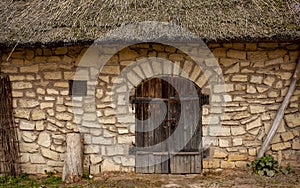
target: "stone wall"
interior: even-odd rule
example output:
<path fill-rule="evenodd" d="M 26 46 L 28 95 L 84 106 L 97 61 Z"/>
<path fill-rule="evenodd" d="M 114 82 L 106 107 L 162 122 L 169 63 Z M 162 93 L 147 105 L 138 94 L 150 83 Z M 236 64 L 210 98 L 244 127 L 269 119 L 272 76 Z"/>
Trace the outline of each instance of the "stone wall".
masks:
<path fill-rule="evenodd" d="M 15 113 L 15 122 L 19 126 L 22 169 L 28 173 L 44 173 L 44 169 L 62 171 L 65 149 L 65 136 L 68 132 L 79 131 L 83 134 L 84 146 L 85 166 L 93 175 L 103 171 L 134 171 L 135 157 L 129 153 L 135 142 L 134 110 L 129 102 L 129 96 L 134 92 L 132 88 L 136 87 L 142 80 L 157 74 L 169 74 L 181 76 L 191 79 L 207 94 L 214 94 L 210 99 L 210 105 L 203 106 L 203 141 L 209 149 L 209 156 L 202 161 L 205 169 L 245 167 L 248 162 L 253 160 L 267 132 L 270 128 L 276 112 L 286 93 L 299 55 L 299 45 L 287 43 L 230 43 L 218 44 L 209 44 L 209 48 L 217 59 L 212 59 L 208 54 L 199 67 L 190 56 L 173 47 L 157 44 L 137 44 L 121 50 L 116 46 L 109 46 L 93 53 L 97 49 L 87 46 L 78 46 L 36 49 L 22 48 L 15 50 L 7 62 L 11 49 L 1 50 L 1 71 L 9 74 L 12 82 Z M 287 109 L 281 125 L 272 142 L 268 152 L 275 156 L 282 165 L 299 166 L 300 156 L 300 117 L 299 104 L 300 88 L 298 83 L 296 90 Z M 69 80 L 87 80 L 87 96 L 69 96 Z M 213 85 L 208 81 L 211 76 L 219 72 L 223 72 L 225 90 L 219 85 Z M 225 107 L 224 112 L 218 108 L 213 108 L 212 104 L 220 104 Z M 211 68 L 215 63 L 219 64 L 222 71 L 217 67 Z M 149 58 L 156 61 L 143 61 Z M 99 70 L 101 63 L 104 67 Z"/>

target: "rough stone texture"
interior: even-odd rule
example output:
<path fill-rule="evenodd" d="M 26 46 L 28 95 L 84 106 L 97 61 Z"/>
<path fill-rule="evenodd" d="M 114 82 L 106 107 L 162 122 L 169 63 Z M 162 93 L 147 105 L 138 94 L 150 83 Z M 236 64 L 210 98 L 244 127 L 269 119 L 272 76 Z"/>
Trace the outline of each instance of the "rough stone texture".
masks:
<path fill-rule="evenodd" d="M 45 147 L 49 147 L 51 144 L 51 138 L 49 133 L 45 132 L 41 132 L 38 139 L 37 143 L 42 146 Z"/>
<path fill-rule="evenodd" d="M 12 81 L 15 124 L 20 128 L 20 143 L 24 172 L 35 173 L 62 168 L 65 149 L 65 133 L 73 131 L 80 131 L 84 138 L 84 155 L 87 160 L 85 167 L 89 168 L 91 173 L 97 174 L 103 171 L 132 171 L 135 162 L 133 156 L 128 157 L 128 148 L 133 146 L 135 139 L 134 111 L 128 101 L 127 91 L 132 95 L 135 89 L 129 90 L 126 84 L 134 88 L 144 79 L 152 77 L 154 73 L 181 75 L 185 78 L 189 78 L 201 87 L 203 92 L 211 95 L 212 91 L 219 95 L 210 96 L 211 103 L 221 104 L 226 107 L 224 114 L 219 108 L 214 108 L 210 105 L 203 106 L 203 140 L 209 140 L 207 147 L 211 147 L 210 155 L 203 162 L 203 166 L 210 169 L 244 167 L 246 163 L 254 159 L 273 121 L 275 114 L 287 92 L 292 74 L 296 66 L 296 62 L 299 57 L 299 46 L 287 43 L 221 43 L 209 45 L 211 50 L 217 59 L 210 58 L 203 60 L 203 67 L 197 68 L 191 58 L 175 48 L 158 44 L 142 44 L 134 45 L 124 49 L 116 54 L 111 54 L 116 48 L 110 45 L 101 52 L 104 57 L 99 57 L 96 49 L 89 50 L 90 54 L 86 55 L 88 46 L 76 46 L 35 49 L 18 49 L 18 53 L 7 62 L 2 60 L 10 53 L 11 49 L 4 50 L 1 54 L 1 71 L 9 74 Z M 285 113 L 284 120 L 274 138 L 268 152 L 278 158 L 281 154 L 281 160 L 296 164 L 300 162 L 299 99 L 300 90 L 298 86 Z M 68 80 L 75 78 L 82 80 L 87 80 L 87 96 L 81 96 L 73 97 L 69 96 L 69 85 Z M 225 88 L 218 85 L 209 86 L 208 79 L 217 72 L 224 74 Z M 110 58 L 101 70 L 94 66 L 95 62 L 106 59 Z M 142 60 L 149 57 L 165 59 L 152 64 Z M 214 62 L 219 63 L 221 70 L 215 70 L 210 69 Z M 219 114 L 223 117 L 211 118 L 210 114 Z M 125 74 L 123 79 L 117 78 L 121 73 Z M 185 75 L 181 72 L 180 68 L 184 70 Z"/>

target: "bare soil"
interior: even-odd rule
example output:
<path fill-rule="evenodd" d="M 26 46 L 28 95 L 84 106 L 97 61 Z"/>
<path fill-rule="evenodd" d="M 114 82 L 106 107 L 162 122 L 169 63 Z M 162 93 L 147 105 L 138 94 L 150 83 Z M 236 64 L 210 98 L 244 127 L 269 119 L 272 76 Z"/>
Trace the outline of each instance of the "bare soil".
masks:
<path fill-rule="evenodd" d="M 226 170 L 219 172 L 212 172 L 200 174 L 179 175 L 159 174 L 146 174 L 124 173 L 104 173 L 98 177 L 94 177 L 93 180 L 82 180 L 82 181 L 72 185 L 64 185 L 70 187 L 76 186 L 93 187 L 117 187 L 122 188 L 145 187 L 153 187 L 172 188 L 176 187 L 197 188 L 216 188 L 231 187 L 235 188 L 262 187 L 300 187 L 300 171 L 294 171 L 290 174 L 286 175 L 279 173 L 272 177 L 264 177 L 254 174 L 248 172 L 250 171 L 238 170 L 235 171 L 231 170 Z"/>

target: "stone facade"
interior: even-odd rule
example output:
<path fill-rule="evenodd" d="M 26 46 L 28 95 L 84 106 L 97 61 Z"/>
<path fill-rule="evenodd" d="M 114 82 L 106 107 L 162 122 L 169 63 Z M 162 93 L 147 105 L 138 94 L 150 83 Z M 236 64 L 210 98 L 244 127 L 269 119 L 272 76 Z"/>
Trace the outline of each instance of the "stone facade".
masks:
<path fill-rule="evenodd" d="M 291 43 L 213 43 L 208 45 L 215 58 L 206 54 L 201 61 L 201 66 L 197 65 L 190 56 L 178 49 L 166 45 L 145 43 L 133 45 L 120 50 L 115 46 L 111 45 L 99 50 L 89 46 L 77 46 L 50 48 L 18 48 L 9 56 L 11 49 L 1 50 L 1 71 L 9 74 L 12 82 L 14 111 L 15 121 L 19 128 L 19 134 L 21 153 L 21 162 L 23 171 L 29 173 L 44 173 L 44 169 L 62 171 L 65 149 L 65 136 L 70 132 L 81 132 L 83 136 L 85 166 L 93 175 L 105 171 L 134 171 L 135 157 L 129 153 L 135 142 L 135 126 L 134 109 L 129 102 L 129 96 L 134 93 L 134 88 L 144 79 L 161 74 L 166 74 L 185 77 L 196 83 L 207 94 L 214 93 L 210 97 L 210 105 L 203 106 L 203 143 L 209 150 L 209 155 L 203 159 L 203 169 L 234 168 L 245 167 L 247 163 L 255 159 L 257 152 L 271 125 L 277 110 L 287 92 L 296 63 L 299 58 L 299 45 Z M 272 142 L 268 153 L 274 155 L 281 165 L 299 166 L 300 156 L 300 109 L 299 105 L 300 88 L 298 84 L 282 122 Z M 87 96 L 69 96 L 69 80 L 85 80 L 87 84 Z M 224 77 L 224 85 L 210 83 L 209 79 L 218 73 Z M 189 52 L 198 54 L 204 52 L 191 46 Z M 220 104 L 223 108 L 214 108 L 212 104 Z"/>

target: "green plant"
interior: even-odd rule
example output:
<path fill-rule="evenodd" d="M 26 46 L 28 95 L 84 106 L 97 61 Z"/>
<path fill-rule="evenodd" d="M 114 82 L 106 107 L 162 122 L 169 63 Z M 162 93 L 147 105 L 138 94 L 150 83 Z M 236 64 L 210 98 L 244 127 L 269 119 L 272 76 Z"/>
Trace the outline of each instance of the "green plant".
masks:
<path fill-rule="evenodd" d="M 268 155 L 264 155 L 266 156 L 257 159 L 252 162 L 250 163 L 252 164 L 248 164 L 248 167 L 252 168 L 253 172 L 258 174 L 261 176 L 265 175 L 271 177 L 275 175 L 275 173 L 279 171 L 279 166 L 278 161 L 277 161 L 272 157 L 274 156 Z"/>

